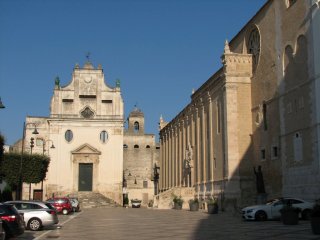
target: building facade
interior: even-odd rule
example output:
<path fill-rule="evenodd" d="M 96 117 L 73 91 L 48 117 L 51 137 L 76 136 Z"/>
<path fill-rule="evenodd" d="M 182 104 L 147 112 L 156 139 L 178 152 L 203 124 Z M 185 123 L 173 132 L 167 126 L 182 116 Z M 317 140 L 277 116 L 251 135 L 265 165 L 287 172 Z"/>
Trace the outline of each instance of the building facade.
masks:
<path fill-rule="evenodd" d="M 196 197 L 203 199 L 217 196 L 223 207 L 240 206 L 268 198 L 283 196 L 293 196 L 309 199 L 320 198 L 320 189 L 317 183 L 320 179 L 319 113 L 319 61 L 320 57 L 319 44 L 319 0 L 269 0 L 228 44 L 227 40 L 221 57 L 223 66 L 217 71 L 198 89 L 192 94 L 190 103 L 173 119 L 168 124 L 160 119 L 160 143 L 161 147 L 160 162 L 160 189 L 163 193 L 173 188 L 194 187 Z"/>
<path fill-rule="evenodd" d="M 138 199 L 142 201 L 141 203 L 143 206 L 152 205 L 153 198 L 155 193 L 155 189 L 157 189 L 157 179 L 154 179 L 154 172 L 159 163 L 158 164 L 159 156 L 159 144 L 156 144 L 155 135 L 153 134 L 146 134 L 144 130 L 144 115 L 142 111 L 136 107 L 135 107 L 129 115 L 127 119 L 128 128 L 124 131 L 124 143 L 123 147 L 124 163 L 123 169 L 124 187 L 124 192 L 127 196 L 130 204 L 131 199 Z"/>
<path fill-rule="evenodd" d="M 31 151 L 29 141 L 33 136 L 34 142 L 33 153 L 48 154 L 51 160 L 45 181 L 32 187 L 31 192 L 28 185 L 24 187 L 23 198 L 35 193 L 41 189 L 45 199 L 54 196 L 77 195 L 78 191 L 93 192 L 98 192 L 118 203 L 122 203 L 123 141 L 124 113 L 124 106 L 120 89 L 120 82 L 117 82 L 115 87 L 108 86 L 105 82 L 103 70 L 100 64 L 96 69 L 88 60 L 83 67 L 76 65 L 73 71 L 71 82 L 65 86 L 61 86 L 58 77 L 55 82 L 55 87 L 50 107 L 50 117 L 27 117 L 25 125 L 25 151 Z M 34 126 L 36 125 L 39 135 L 32 135 Z"/>

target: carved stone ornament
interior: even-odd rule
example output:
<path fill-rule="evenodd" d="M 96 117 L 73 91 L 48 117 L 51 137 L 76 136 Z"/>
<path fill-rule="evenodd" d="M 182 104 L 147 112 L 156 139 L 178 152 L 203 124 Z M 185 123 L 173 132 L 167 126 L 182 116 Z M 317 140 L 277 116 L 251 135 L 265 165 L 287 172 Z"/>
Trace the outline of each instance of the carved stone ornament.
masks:
<path fill-rule="evenodd" d="M 86 107 L 81 113 L 82 116 L 87 119 L 92 118 L 94 116 L 94 112 L 88 107 Z"/>

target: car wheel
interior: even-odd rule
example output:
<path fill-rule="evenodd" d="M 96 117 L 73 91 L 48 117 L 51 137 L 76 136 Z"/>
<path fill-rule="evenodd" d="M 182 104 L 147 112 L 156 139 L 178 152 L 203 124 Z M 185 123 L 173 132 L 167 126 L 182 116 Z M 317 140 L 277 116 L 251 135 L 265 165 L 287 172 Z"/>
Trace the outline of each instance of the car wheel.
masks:
<path fill-rule="evenodd" d="M 3 239 L 2 237 L 3 240 L 7 239 L 6 232 L 7 231 L 3 230 Z"/>
<path fill-rule="evenodd" d="M 68 214 L 68 210 L 67 209 L 63 209 L 62 212 L 65 216 L 66 215 Z"/>
<path fill-rule="evenodd" d="M 258 211 L 255 215 L 255 220 L 260 221 L 266 221 L 267 219 L 267 214 L 263 211 Z"/>
<path fill-rule="evenodd" d="M 5 236 L 4 239 L 9 239 L 11 236 L 10 232 L 6 225 L 5 224 L 4 222 L 3 224 L 3 228 Z"/>
<path fill-rule="evenodd" d="M 31 218 L 33 219 L 30 219 L 27 225 L 28 229 L 33 230 L 31 231 L 36 231 L 40 229 L 42 225 L 41 221 L 40 220 L 36 218 Z"/>
<path fill-rule="evenodd" d="M 311 210 L 310 209 L 306 209 L 302 211 L 301 216 L 303 220 L 310 220 L 311 218 Z"/>

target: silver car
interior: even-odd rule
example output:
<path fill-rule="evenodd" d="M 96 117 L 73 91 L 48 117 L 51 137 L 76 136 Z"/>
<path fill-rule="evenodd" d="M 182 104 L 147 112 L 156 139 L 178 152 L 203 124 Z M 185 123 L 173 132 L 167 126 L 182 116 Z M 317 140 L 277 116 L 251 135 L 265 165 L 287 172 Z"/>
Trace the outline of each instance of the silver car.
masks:
<path fill-rule="evenodd" d="M 38 201 L 32 201 L 23 200 L 19 201 L 11 201 L 5 202 L 14 205 L 17 209 L 19 213 L 23 213 L 24 217 L 24 220 L 26 228 L 31 230 L 34 231 L 40 230 L 42 227 L 46 227 L 51 226 L 58 223 L 59 222 L 56 210 L 55 209 L 50 203 Z"/>
<path fill-rule="evenodd" d="M 300 211 L 300 215 L 302 219 L 309 219 L 314 203 L 308 202 L 301 199 L 295 198 L 278 198 L 270 200 L 265 204 L 257 205 L 246 207 L 242 209 L 242 215 L 243 219 L 248 220 L 254 220 L 263 221 L 271 219 L 279 219 L 281 215 L 280 210 L 285 206 L 289 205 L 299 209 Z"/>

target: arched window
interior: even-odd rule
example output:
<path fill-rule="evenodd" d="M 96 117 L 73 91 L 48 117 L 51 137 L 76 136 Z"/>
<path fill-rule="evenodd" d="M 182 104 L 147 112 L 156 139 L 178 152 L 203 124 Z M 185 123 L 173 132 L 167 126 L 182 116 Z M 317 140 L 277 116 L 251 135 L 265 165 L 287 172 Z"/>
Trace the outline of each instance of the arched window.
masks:
<path fill-rule="evenodd" d="M 101 132 L 100 135 L 100 140 L 103 144 L 104 143 L 108 140 L 108 135 L 107 130 L 106 132 L 105 130 Z"/>
<path fill-rule="evenodd" d="M 139 122 L 135 121 L 137 122 L 134 122 L 134 132 L 138 132 L 139 130 Z"/>
<path fill-rule="evenodd" d="M 71 130 L 67 130 L 65 133 L 65 139 L 67 142 L 71 142 L 73 138 L 73 132 Z"/>
<path fill-rule="evenodd" d="M 146 148 L 150 148 L 149 144 L 148 146 L 147 144 Z"/>
<path fill-rule="evenodd" d="M 134 148 L 139 148 L 139 145 L 134 145 Z"/>
<path fill-rule="evenodd" d="M 127 144 L 123 144 L 123 148 L 128 148 L 128 145 Z"/>
<path fill-rule="evenodd" d="M 256 26 L 250 33 L 249 36 L 247 46 L 248 44 L 248 53 L 252 54 L 252 56 L 253 68 L 255 69 L 258 64 L 260 53 L 260 35 L 259 31 Z"/>

